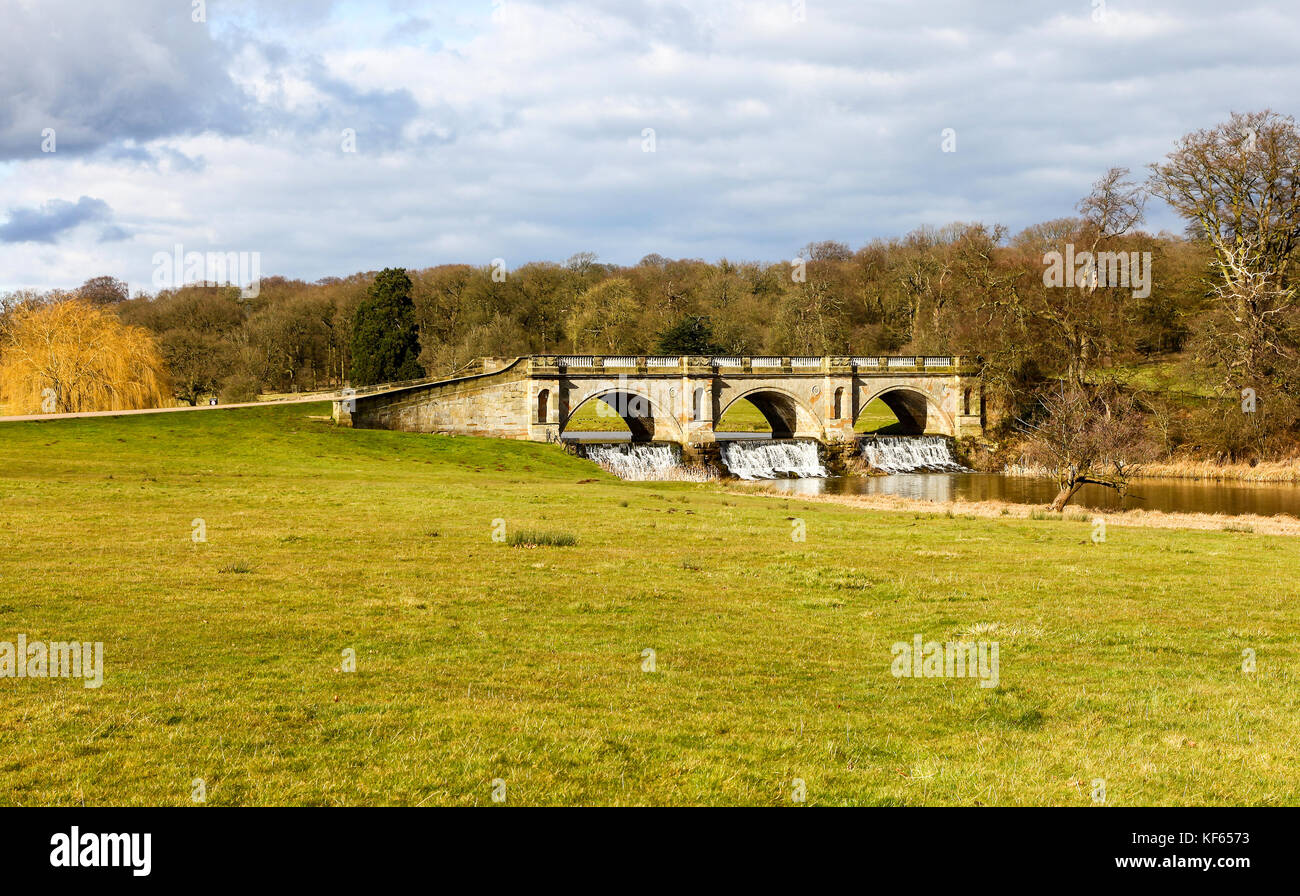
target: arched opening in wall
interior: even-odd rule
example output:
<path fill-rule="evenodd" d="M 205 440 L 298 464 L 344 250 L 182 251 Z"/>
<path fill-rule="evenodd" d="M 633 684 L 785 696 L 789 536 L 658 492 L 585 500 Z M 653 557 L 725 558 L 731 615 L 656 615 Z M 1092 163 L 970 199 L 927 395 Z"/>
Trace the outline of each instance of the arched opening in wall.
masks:
<path fill-rule="evenodd" d="M 972 399 L 972 391 L 970 388 L 966 388 L 963 393 L 962 415 L 971 415 Z"/>
<path fill-rule="evenodd" d="M 692 418 L 695 422 L 704 420 L 706 416 L 708 399 L 707 396 L 707 389 L 700 387 L 693 390 L 692 411 Z"/>
<path fill-rule="evenodd" d="M 714 426 L 715 432 L 726 433 L 771 433 L 771 426 L 767 419 L 752 402 L 743 398 L 730 403 Z"/>
<path fill-rule="evenodd" d="M 562 421 L 561 436 L 565 438 L 581 438 L 585 435 L 608 436 L 613 440 L 627 438 L 634 442 L 651 441 L 655 434 L 655 425 L 652 408 L 648 399 L 631 392 L 612 391 L 587 398 Z"/>
<path fill-rule="evenodd" d="M 896 416 L 880 398 L 875 398 L 862 411 L 855 422 L 854 430 L 860 433 L 888 435 L 901 432 L 901 424 Z"/>
<path fill-rule="evenodd" d="M 833 400 L 833 419 L 838 420 L 842 419 L 844 415 L 844 388 L 840 387 L 835 390 Z"/>
<path fill-rule="evenodd" d="M 922 393 L 907 389 L 896 389 L 884 393 L 871 400 L 863 409 L 855 421 L 854 429 L 858 432 L 882 435 L 920 435 L 927 432 L 928 426 L 939 432 L 941 422 L 938 416 L 930 413 L 927 399 Z"/>
<path fill-rule="evenodd" d="M 536 422 L 543 424 L 548 422 L 550 392 L 546 388 L 539 392 L 537 400 L 537 413 Z"/>
<path fill-rule="evenodd" d="M 756 432 L 769 431 L 773 438 L 791 438 L 798 430 L 798 406 L 794 398 L 783 393 L 772 391 L 761 391 L 748 394 L 734 401 L 725 409 L 715 430 L 723 432 Z M 737 423 L 739 418 L 751 424 L 749 429 L 729 428 Z M 767 425 L 759 429 L 758 417 Z M 737 409 L 737 416 L 733 418 L 731 411 Z M 757 411 L 758 419 L 750 416 Z M 746 418 L 740 418 L 741 414 L 746 414 Z"/>

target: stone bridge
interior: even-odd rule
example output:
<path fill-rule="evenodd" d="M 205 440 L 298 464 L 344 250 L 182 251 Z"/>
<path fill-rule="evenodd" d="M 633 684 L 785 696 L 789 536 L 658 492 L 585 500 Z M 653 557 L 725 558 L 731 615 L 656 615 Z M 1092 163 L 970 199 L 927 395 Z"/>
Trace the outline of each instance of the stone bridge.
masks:
<path fill-rule="evenodd" d="M 511 359 L 485 358 L 472 365 L 469 372 L 452 378 L 342 399 L 334 403 L 334 419 L 343 426 L 446 433 L 541 441 L 561 441 L 574 414 L 590 402 L 602 402 L 602 411 L 623 418 L 634 441 L 673 441 L 690 454 L 707 453 L 715 439 L 715 425 L 736 401 L 746 398 L 768 420 L 775 438 L 810 438 L 825 442 L 853 437 L 855 420 L 873 399 L 880 398 L 898 418 L 903 433 L 975 436 L 983 431 L 983 405 L 980 380 L 957 357 L 889 356 L 853 357 L 744 357 L 534 356 Z"/>

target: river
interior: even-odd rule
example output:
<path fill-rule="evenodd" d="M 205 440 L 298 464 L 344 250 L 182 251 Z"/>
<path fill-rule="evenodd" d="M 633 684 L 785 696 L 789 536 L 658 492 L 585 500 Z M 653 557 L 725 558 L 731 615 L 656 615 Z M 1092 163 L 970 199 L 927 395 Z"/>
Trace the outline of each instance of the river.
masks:
<path fill-rule="evenodd" d="M 752 434 L 719 433 L 723 462 L 730 474 L 744 480 L 766 480 L 769 488 L 793 494 L 890 495 L 942 503 L 990 501 L 1035 505 L 1049 505 L 1059 490 L 1054 480 L 999 473 L 978 473 L 963 469 L 952 455 L 950 441 L 938 436 L 867 438 L 862 441 L 862 455 L 874 468 L 889 471 L 886 475 L 827 476 L 815 442 L 808 440 L 773 440 Z M 1300 516 L 1300 484 L 1153 478 L 1135 478 L 1123 503 L 1114 491 L 1098 486 L 1084 486 L 1069 506 L 1101 510 L 1140 509 L 1169 512 Z M 573 441 L 590 442 L 583 447 L 590 458 L 626 479 L 696 478 L 680 468 L 680 451 L 675 446 L 630 444 L 607 432 L 574 434 Z"/>
<path fill-rule="evenodd" d="M 958 473 L 926 472 L 881 475 L 796 479 L 782 479 L 769 483 L 769 487 L 795 494 L 893 495 L 937 502 L 996 500 L 1011 503 L 1048 505 L 1057 493 L 1057 485 L 1050 480 L 994 473 Z M 1139 478 L 1132 480 L 1130 494 L 1123 504 L 1124 509 L 1159 510 L 1165 512 L 1274 515 L 1283 514 L 1300 517 L 1300 484 Z M 1120 502 L 1114 491 L 1097 486 L 1085 486 L 1072 500 L 1070 506 L 1106 510 L 1120 509 Z"/>

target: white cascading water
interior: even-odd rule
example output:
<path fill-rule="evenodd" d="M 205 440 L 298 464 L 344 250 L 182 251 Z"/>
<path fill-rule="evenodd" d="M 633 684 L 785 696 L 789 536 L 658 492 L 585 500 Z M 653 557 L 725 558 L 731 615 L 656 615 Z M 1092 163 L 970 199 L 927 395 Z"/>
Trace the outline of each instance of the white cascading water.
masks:
<path fill-rule="evenodd" d="M 626 480 L 645 481 L 681 478 L 682 469 L 679 450 L 675 445 L 659 444 L 600 443 L 583 445 L 580 450 L 585 457 L 595 462 L 608 471 Z"/>
<path fill-rule="evenodd" d="M 953 457 L 950 440 L 942 436 L 895 436 L 863 439 L 861 453 L 872 468 L 887 473 L 920 472 L 959 472 L 967 470 Z"/>
<path fill-rule="evenodd" d="M 720 442 L 720 449 L 723 462 L 732 475 L 744 480 L 769 479 L 790 476 L 801 478 L 824 477 L 828 475 L 820 460 L 817 442 L 808 440 L 736 440 Z"/>

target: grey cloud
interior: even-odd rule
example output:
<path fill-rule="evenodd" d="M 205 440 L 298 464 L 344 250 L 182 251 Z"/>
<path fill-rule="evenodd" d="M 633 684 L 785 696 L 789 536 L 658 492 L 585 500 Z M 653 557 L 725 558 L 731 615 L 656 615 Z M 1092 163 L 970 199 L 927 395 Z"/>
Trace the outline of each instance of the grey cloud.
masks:
<path fill-rule="evenodd" d="M 190 156 L 171 146 L 155 142 L 147 145 L 127 144 L 119 144 L 104 148 L 99 157 L 155 170 L 164 169 L 177 173 L 198 173 L 206 168 L 206 159 L 202 156 Z"/>
<path fill-rule="evenodd" d="M 647 46 L 661 44 L 692 52 L 708 52 L 712 46 L 716 29 L 728 27 L 730 17 L 736 14 L 735 8 L 724 14 L 698 12 L 691 4 L 674 0 L 585 0 L 579 5 L 566 5 L 574 21 L 580 22 L 594 10 L 609 19 L 620 21 L 629 27 L 627 45 Z"/>
<path fill-rule="evenodd" d="M 408 88 L 362 89 L 331 73 L 317 55 L 273 41 L 258 38 L 249 32 L 240 32 L 238 41 L 247 57 L 266 66 L 266 86 L 270 88 L 262 102 L 249 108 L 250 121 L 256 131 L 265 134 L 319 135 L 326 132 L 336 135 L 344 128 L 352 128 L 368 152 L 380 153 L 396 151 L 413 144 L 405 135 L 406 127 L 422 115 L 420 105 Z M 289 82 L 306 82 L 320 95 L 318 102 L 291 101 L 288 94 Z"/>
<path fill-rule="evenodd" d="M 103 243 L 123 241 L 131 238 L 131 234 L 122 227 L 115 225 L 110 225 L 102 230 L 98 238 L 98 242 Z"/>
<path fill-rule="evenodd" d="M 231 135 L 244 131 L 243 96 L 226 71 L 226 55 L 207 24 L 191 22 L 191 4 L 159 0 L 134 0 L 130 4 L 86 3 L 79 0 L 42 0 L 38 3 L 5 3 L 0 40 L 0 87 L 6 100 L 0 110 L 0 160 L 41 156 L 42 130 L 53 127 L 57 136 L 57 155 L 88 153 L 124 140 L 140 143 L 160 137 L 209 131 Z"/>
<path fill-rule="evenodd" d="M 423 43 L 425 36 L 430 34 L 434 24 L 430 19 L 419 16 L 411 16 L 396 25 L 385 34 L 385 42 L 397 44 L 418 42 Z M 441 47 L 441 42 L 435 39 L 432 44 L 433 49 Z"/>
<path fill-rule="evenodd" d="M 107 157 L 113 160 L 141 164 L 151 165 L 156 164 L 157 158 L 155 154 L 143 145 L 114 145 L 106 150 Z"/>
<path fill-rule="evenodd" d="M 420 114 L 420 106 L 408 90 L 358 90 L 345 81 L 327 75 L 321 67 L 314 64 L 311 68 L 311 79 L 314 86 L 329 98 L 329 103 L 319 111 L 318 120 L 322 123 L 354 128 L 376 151 L 392 150 L 400 147 L 405 127 Z"/>
<path fill-rule="evenodd" d="M 36 208 L 10 208 L 8 220 L 0 226 L 0 243 L 55 243 L 62 234 L 86 223 L 108 223 L 112 217 L 112 210 L 104 200 L 83 196 L 75 203 L 64 200 L 51 200 Z M 125 231 L 111 225 L 102 233 L 121 234 L 109 238 L 118 239 L 127 237 Z"/>
<path fill-rule="evenodd" d="M 167 162 L 171 170 L 175 172 L 192 173 L 199 173 L 206 169 L 207 161 L 203 156 L 190 156 L 171 147 L 162 147 L 159 151 L 159 156 Z"/>
<path fill-rule="evenodd" d="M 0 161 L 100 154 L 112 160 L 156 167 L 162 159 L 181 169 L 194 166 L 150 144 L 162 139 L 209 133 L 225 136 L 256 136 L 260 133 L 315 130 L 325 125 L 356 128 L 374 148 L 399 146 L 405 126 L 418 114 L 419 106 L 406 89 L 362 90 L 328 73 L 311 48 L 260 36 L 284 32 L 265 29 L 290 27 L 295 37 L 326 20 L 334 4 L 326 2 L 258 3 L 247 0 L 208 4 L 208 22 L 197 23 L 191 20 L 191 3 L 172 0 L 135 0 L 127 5 L 88 4 L 81 0 L 43 0 L 39 3 L 6 3 L 0 44 Z M 267 65 L 271 82 L 288 72 L 308 80 L 326 98 L 316 110 L 290 110 L 283 96 L 272 96 L 259 103 L 246 94 L 232 76 L 233 59 L 252 47 Z M 50 156 L 42 152 L 45 129 L 54 129 L 58 150 Z"/>

